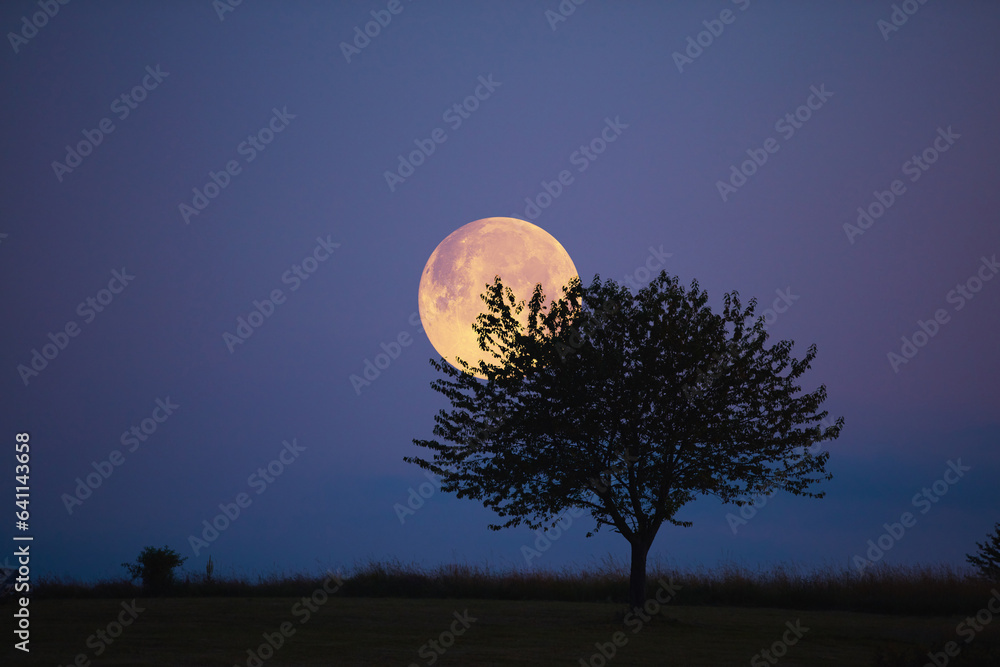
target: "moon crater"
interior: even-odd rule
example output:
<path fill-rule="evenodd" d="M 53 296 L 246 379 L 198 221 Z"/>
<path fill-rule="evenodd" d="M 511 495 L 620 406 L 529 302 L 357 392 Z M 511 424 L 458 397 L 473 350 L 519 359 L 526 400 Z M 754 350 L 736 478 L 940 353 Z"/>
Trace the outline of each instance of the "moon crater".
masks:
<path fill-rule="evenodd" d="M 429 258 L 422 273 L 418 293 L 418 302 L 421 321 L 431 343 L 439 354 L 458 369 L 458 357 L 476 368 L 480 360 L 493 361 L 480 347 L 472 326 L 478 315 L 487 309 L 480 296 L 499 274 L 505 286 L 511 288 L 519 301 L 528 301 L 536 284 L 541 283 L 548 301 L 561 296 L 561 287 L 578 275 L 570 256 L 557 240 L 541 228 L 531 223 L 514 218 L 494 217 L 471 222 L 454 231 L 438 245 Z M 523 326 L 527 323 L 526 310 L 519 317 Z"/>

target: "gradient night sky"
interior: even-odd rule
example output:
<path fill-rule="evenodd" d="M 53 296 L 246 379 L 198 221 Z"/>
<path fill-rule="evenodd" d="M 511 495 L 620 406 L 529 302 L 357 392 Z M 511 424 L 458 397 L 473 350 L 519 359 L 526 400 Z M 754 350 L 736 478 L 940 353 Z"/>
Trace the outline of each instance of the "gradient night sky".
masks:
<path fill-rule="evenodd" d="M 884 559 L 891 563 L 942 562 L 958 565 L 1000 518 L 999 394 L 1000 279 L 988 281 L 961 309 L 948 295 L 1000 252 L 999 7 L 995 2 L 928 2 L 885 40 L 876 22 L 891 19 L 891 2 L 585 2 L 553 30 L 546 15 L 558 2 L 410 2 L 348 63 L 339 47 L 388 3 L 244 2 L 220 19 L 210 0 L 171 3 L 71 2 L 15 52 L 4 46 L 0 275 L 2 279 L 2 496 L 11 500 L 14 433 L 30 430 L 34 572 L 92 578 L 114 575 L 146 545 L 171 545 L 200 573 L 211 554 L 221 573 L 349 567 L 357 560 L 397 558 L 426 565 L 457 561 L 524 566 L 520 547 L 535 540 L 528 528 L 490 532 L 491 514 L 476 503 L 436 493 L 402 526 L 393 508 L 426 478 L 401 458 L 420 453 L 410 439 L 428 437 L 443 399 L 430 389 L 434 349 L 412 320 L 421 270 L 436 245 L 455 228 L 482 217 L 517 216 L 542 226 L 566 247 L 583 278 L 642 279 L 651 248 L 671 254 L 664 268 L 707 289 L 716 308 L 730 289 L 769 307 L 782 289 L 798 298 L 768 328 L 775 338 L 794 340 L 797 357 L 814 341 L 820 351 L 804 387 L 827 384 L 830 414 L 847 418 L 843 435 L 833 445 L 825 500 L 777 496 L 734 535 L 719 502 L 704 497 L 680 511 L 694 528 L 663 528 L 650 554 L 680 565 L 789 562 L 846 566 L 906 510 L 918 519 Z M 587 521 L 575 524 L 532 566 L 556 568 L 628 555 L 626 541 L 610 531 L 586 540 Z M 244 491 L 253 502 L 209 547 L 194 557 L 187 538 Z M 287 300 L 231 354 L 222 336 L 276 287 Z M 771 136 L 779 149 L 725 202 L 715 185 Z M 439 127 L 447 140 L 392 192 L 383 174 Z M 241 167 L 228 185 L 187 225 L 178 208 L 232 159 Z M 359 396 L 349 380 L 403 331 L 415 339 Z M 886 358 L 940 308 L 949 319 L 897 374 Z M 27 386 L 17 370 L 72 320 L 80 332 Z M 70 515 L 61 499 L 117 449 L 125 461 Z M 884 215 L 851 242 L 844 228 L 897 178 L 906 188 Z M 115 127 L 79 166 L 57 178 L 52 166 L 106 117 Z M 973 468 L 923 515 L 911 500 L 957 460 Z M 673 56 L 727 8 L 733 21 L 680 73 Z M 295 292 L 281 276 L 313 252 L 319 237 L 340 245 Z M 294 438 L 304 449 L 260 495 L 249 478 Z M 119 439 L 168 398 L 179 407 L 132 452 Z M 276 109 L 295 116 L 250 163 L 237 147 L 270 122 Z M 572 154 L 599 136 L 608 118 L 628 126 L 582 173 Z M 903 166 L 949 128 L 958 137 L 914 183 Z M 135 278 L 93 319 L 77 308 L 123 269 Z M 169 73 L 125 119 L 111 104 L 146 78 L 148 67 Z M 491 76 L 498 86 L 458 128 L 442 116 Z M 575 179 L 540 215 L 528 217 L 525 202 L 566 169 Z M 807 103 L 813 87 L 833 93 L 792 135 L 775 122 Z M 16 31 L 38 5 L 21 0 L 0 7 L 2 32 Z"/>

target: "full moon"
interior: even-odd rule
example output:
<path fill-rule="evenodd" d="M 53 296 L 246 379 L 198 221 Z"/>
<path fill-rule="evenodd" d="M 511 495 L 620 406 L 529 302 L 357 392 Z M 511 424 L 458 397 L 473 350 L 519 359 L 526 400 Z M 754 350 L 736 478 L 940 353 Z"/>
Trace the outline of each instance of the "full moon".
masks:
<path fill-rule="evenodd" d="M 578 275 L 570 256 L 556 239 L 538 226 L 516 218 L 494 217 L 468 223 L 448 235 L 434 250 L 423 269 L 418 292 L 419 313 L 424 330 L 436 351 L 456 368 L 461 368 L 455 359 L 460 358 L 475 368 L 481 360 L 496 361 L 480 348 L 472 326 L 479 314 L 487 310 L 480 296 L 499 274 L 504 286 L 512 289 L 518 301 L 529 301 L 536 284 L 541 283 L 547 302 L 562 297 L 561 288 Z M 526 309 L 519 318 L 523 326 L 527 324 Z M 473 375 L 483 378 L 476 370 Z"/>

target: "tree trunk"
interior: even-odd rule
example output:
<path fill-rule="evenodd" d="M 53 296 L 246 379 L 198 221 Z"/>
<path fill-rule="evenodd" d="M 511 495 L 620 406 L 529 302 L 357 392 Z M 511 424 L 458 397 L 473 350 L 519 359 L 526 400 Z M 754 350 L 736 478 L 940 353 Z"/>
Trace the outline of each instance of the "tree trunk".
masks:
<path fill-rule="evenodd" d="M 646 601 L 646 567 L 648 552 L 650 546 L 645 539 L 637 536 L 635 541 L 631 543 L 631 563 L 628 601 L 631 609 L 642 607 Z"/>

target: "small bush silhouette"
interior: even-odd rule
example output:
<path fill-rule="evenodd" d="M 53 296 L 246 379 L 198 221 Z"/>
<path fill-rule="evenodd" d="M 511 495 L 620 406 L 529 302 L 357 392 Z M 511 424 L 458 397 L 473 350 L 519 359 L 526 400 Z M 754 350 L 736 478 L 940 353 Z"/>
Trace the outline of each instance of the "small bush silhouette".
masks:
<path fill-rule="evenodd" d="M 994 582 L 1000 582 L 1000 522 L 994 526 L 994 531 L 984 543 L 975 543 L 979 550 L 977 554 L 970 554 L 966 556 L 966 560 L 977 569 L 979 575 Z"/>
<path fill-rule="evenodd" d="M 182 564 L 187 559 L 179 556 L 179 554 L 169 547 L 158 548 L 147 546 L 142 551 L 134 563 L 122 563 L 133 579 L 141 578 L 144 590 L 150 595 L 161 595 L 170 589 L 174 582 L 174 569 Z"/>

